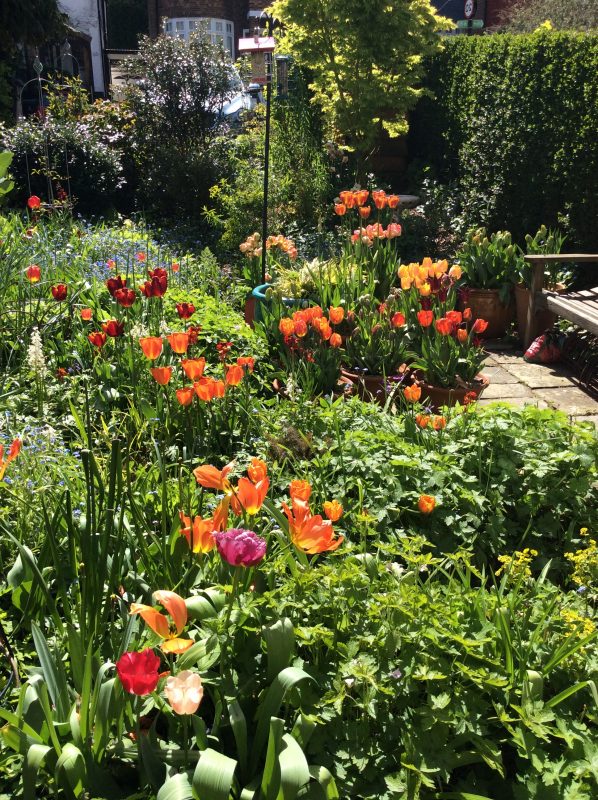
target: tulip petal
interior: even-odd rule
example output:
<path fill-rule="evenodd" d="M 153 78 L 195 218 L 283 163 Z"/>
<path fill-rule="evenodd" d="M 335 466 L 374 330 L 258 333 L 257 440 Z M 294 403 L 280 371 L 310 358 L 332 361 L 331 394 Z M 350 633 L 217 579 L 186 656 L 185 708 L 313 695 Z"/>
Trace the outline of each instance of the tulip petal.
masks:
<path fill-rule="evenodd" d="M 194 643 L 192 639 L 171 638 L 173 639 L 168 639 L 161 645 L 161 649 L 164 653 L 177 655 L 183 653 L 191 647 Z"/>
<path fill-rule="evenodd" d="M 168 621 L 164 615 L 151 606 L 142 604 L 132 603 L 129 612 L 132 615 L 139 614 L 151 629 L 162 638 L 166 638 L 170 634 Z"/>
<path fill-rule="evenodd" d="M 174 621 L 178 635 L 183 630 L 187 622 L 187 608 L 184 599 L 174 592 L 160 590 L 153 593 L 156 599 L 168 612 Z"/>

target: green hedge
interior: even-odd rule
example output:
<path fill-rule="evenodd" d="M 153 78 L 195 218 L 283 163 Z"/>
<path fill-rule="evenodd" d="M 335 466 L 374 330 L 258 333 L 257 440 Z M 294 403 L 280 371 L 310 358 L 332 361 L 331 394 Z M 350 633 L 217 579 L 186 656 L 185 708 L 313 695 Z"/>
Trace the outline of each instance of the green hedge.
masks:
<path fill-rule="evenodd" d="M 568 215 L 569 245 L 595 250 L 598 245 L 598 35 L 540 32 L 528 35 L 503 35 L 460 37 L 448 41 L 442 51 L 430 60 L 426 86 L 434 95 L 421 100 L 412 118 L 410 155 L 432 164 L 441 182 L 454 184 L 472 223 L 484 222 L 492 229 L 508 228 L 518 238 L 544 224 L 563 224 L 562 215 Z"/>

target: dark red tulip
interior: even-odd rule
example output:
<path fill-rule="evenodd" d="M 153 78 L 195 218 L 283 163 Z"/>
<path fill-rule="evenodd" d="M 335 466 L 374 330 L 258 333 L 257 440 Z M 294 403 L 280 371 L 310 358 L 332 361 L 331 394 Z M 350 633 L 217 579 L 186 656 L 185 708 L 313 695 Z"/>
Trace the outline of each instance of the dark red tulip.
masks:
<path fill-rule="evenodd" d="M 67 298 L 68 290 L 66 284 L 61 283 L 51 287 L 51 292 L 54 299 L 58 302 L 62 302 Z"/>
<path fill-rule="evenodd" d="M 93 345 L 99 349 L 103 347 L 106 341 L 107 337 L 105 333 L 98 331 L 96 331 L 89 334 L 88 338 L 92 345 Z"/>
<path fill-rule="evenodd" d="M 124 331 L 124 323 L 113 319 L 103 322 L 101 327 L 105 334 L 111 337 L 116 338 L 122 336 Z"/>
<path fill-rule="evenodd" d="M 123 307 L 127 308 L 131 307 L 134 303 L 136 299 L 137 295 L 134 289 L 124 288 L 117 289 L 114 293 L 114 299 Z"/>
<path fill-rule="evenodd" d="M 126 288 L 126 279 L 123 279 L 121 275 L 117 275 L 117 276 L 107 279 L 106 284 L 108 290 L 112 297 L 114 297 L 116 292 L 120 289 Z"/>
<path fill-rule="evenodd" d="M 178 314 L 181 319 L 188 319 L 194 314 L 196 310 L 195 306 L 191 303 L 185 303 L 176 303 L 176 309 Z"/>

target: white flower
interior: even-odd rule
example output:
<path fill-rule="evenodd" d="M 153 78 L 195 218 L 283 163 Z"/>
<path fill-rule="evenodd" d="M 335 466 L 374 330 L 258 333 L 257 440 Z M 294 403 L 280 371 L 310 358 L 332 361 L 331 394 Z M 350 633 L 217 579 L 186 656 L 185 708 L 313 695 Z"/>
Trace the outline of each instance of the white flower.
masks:
<path fill-rule="evenodd" d="M 37 326 L 32 330 L 30 343 L 27 354 L 27 361 L 30 369 L 34 374 L 37 379 L 43 379 L 47 372 L 45 358 L 43 353 L 42 340 Z"/>

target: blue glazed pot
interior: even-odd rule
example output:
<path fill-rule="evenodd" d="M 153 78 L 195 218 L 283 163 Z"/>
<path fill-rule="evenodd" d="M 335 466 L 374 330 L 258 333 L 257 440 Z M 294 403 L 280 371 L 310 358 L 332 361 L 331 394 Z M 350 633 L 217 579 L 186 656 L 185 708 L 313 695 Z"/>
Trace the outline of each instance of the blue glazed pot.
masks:
<path fill-rule="evenodd" d="M 253 317 L 254 321 L 262 322 L 263 316 L 261 308 L 262 303 L 268 303 L 269 301 L 266 295 L 266 291 L 271 288 L 271 284 L 265 283 L 254 288 L 251 294 L 251 298 L 254 302 L 254 312 Z M 307 301 L 297 298 L 283 298 L 284 305 L 288 307 L 300 306 L 306 306 L 308 305 Z"/>

